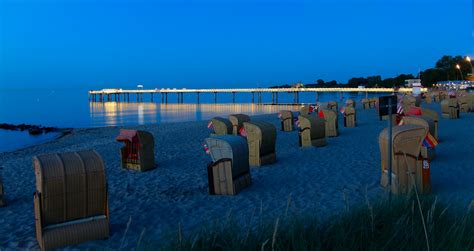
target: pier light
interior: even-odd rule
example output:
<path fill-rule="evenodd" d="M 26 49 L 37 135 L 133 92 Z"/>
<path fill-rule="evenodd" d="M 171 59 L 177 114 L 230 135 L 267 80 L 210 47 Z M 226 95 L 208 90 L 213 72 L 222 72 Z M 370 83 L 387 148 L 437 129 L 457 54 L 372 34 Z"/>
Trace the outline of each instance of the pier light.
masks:
<path fill-rule="evenodd" d="M 471 62 L 471 58 L 468 56 L 466 56 L 466 61 Z"/>
<path fill-rule="evenodd" d="M 456 64 L 456 68 L 460 70 L 460 65 L 458 64 Z"/>

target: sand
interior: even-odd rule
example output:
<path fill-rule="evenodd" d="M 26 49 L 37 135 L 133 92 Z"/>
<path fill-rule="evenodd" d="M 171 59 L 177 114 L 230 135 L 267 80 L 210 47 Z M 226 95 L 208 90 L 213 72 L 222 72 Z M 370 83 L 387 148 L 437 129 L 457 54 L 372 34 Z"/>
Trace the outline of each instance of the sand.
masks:
<path fill-rule="evenodd" d="M 344 210 L 346 204 L 365 203 L 366 196 L 372 200 L 385 193 L 379 184 L 380 174 L 380 156 L 377 137 L 387 122 L 379 120 L 375 110 L 362 110 L 359 102 L 357 112 L 358 126 L 354 128 L 343 128 L 341 116 L 339 122 L 340 137 L 328 138 L 327 147 L 302 149 L 298 147 L 297 132 L 277 132 L 277 162 L 271 165 L 251 169 L 253 184 L 235 196 L 209 196 L 206 167 L 211 158 L 203 152 L 201 145 L 210 132 L 206 127 L 207 121 L 176 123 L 130 127 L 150 131 L 156 137 L 155 157 L 158 168 L 148 172 L 141 173 L 121 169 L 119 161 L 119 149 L 122 145 L 114 140 L 121 128 L 115 127 L 74 130 L 71 134 L 51 142 L 8 153 L 0 154 L 1 172 L 6 192 L 7 207 L 0 208 L 0 248 L 12 249 L 23 248 L 39 248 L 36 241 L 33 208 L 33 194 L 35 190 L 35 179 L 31 160 L 34 155 L 44 153 L 94 149 L 103 157 L 106 167 L 109 190 L 111 234 L 109 239 L 84 243 L 73 248 L 118 248 L 122 245 L 127 248 L 134 248 L 142 231 L 146 229 L 145 238 L 158 240 L 171 230 L 176 232 L 179 222 L 186 232 L 213 220 L 225 218 L 230 212 L 239 222 L 245 222 L 255 210 L 262 208 L 266 216 L 275 217 L 284 213 L 290 194 L 292 202 L 290 210 L 298 212 L 316 214 L 323 220 L 332 214 Z M 434 193 L 441 202 L 449 203 L 452 207 L 464 210 L 474 198 L 474 138 L 472 134 L 474 126 L 474 114 L 462 113 L 459 120 L 440 119 L 439 127 L 440 145 L 436 148 L 437 156 L 431 166 L 431 178 Z M 280 129 L 280 124 L 276 114 L 253 116 L 251 120 L 262 120 L 270 122 Z M 439 103 L 427 106 L 439 111 Z M 124 237 L 124 231 L 131 218 L 128 232 Z"/>

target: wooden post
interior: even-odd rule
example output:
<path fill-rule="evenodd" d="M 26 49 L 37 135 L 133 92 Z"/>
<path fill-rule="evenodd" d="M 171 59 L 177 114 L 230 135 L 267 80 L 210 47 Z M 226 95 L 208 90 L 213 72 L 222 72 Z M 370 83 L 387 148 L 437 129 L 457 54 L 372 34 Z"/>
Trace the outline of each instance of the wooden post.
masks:
<path fill-rule="evenodd" d="M 214 92 L 214 100 L 216 104 L 217 102 L 217 92 Z"/>
<path fill-rule="evenodd" d="M 167 105 L 168 101 L 168 93 L 166 93 L 165 96 L 165 102 Z"/>
<path fill-rule="evenodd" d="M 152 92 L 151 94 L 151 102 L 155 101 L 154 100 L 154 96 Z"/>
<path fill-rule="evenodd" d="M 232 98 L 234 105 L 235 103 L 235 92 L 232 92 L 233 98 L 233 100 Z"/>
<path fill-rule="evenodd" d="M 276 104 L 278 104 L 279 103 L 278 96 L 279 93 L 277 92 L 275 92 L 276 96 Z"/>
<path fill-rule="evenodd" d="M 255 96 L 255 92 L 252 92 L 252 103 L 256 103 L 254 101 Z"/>
<path fill-rule="evenodd" d="M 200 101 L 200 93 L 199 92 L 195 93 L 197 94 L 197 102 L 199 105 Z"/>

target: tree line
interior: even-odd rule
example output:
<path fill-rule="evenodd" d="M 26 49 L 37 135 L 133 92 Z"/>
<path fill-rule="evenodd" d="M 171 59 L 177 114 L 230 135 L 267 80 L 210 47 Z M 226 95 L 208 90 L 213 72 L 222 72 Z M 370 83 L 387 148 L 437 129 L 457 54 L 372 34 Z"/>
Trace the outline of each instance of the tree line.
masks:
<path fill-rule="evenodd" d="M 311 88 L 345 87 L 354 88 L 360 86 L 364 86 L 368 88 L 376 87 L 395 88 L 402 87 L 407 79 L 420 78 L 424 87 L 431 87 L 438 82 L 442 81 L 466 79 L 467 75 L 472 73 L 472 69 L 470 64 L 464 57 L 459 55 L 455 56 L 451 56 L 445 55 L 438 60 L 433 68 L 430 68 L 420 72 L 418 76 L 414 76 L 413 74 L 401 74 L 395 77 L 382 79 L 380 75 L 364 77 L 356 77 L 349 79 L 347 83 L 339 83 L 335 80 L 329 81 L 327 82 L 322 79 L 318 79 L 314 83 L 304 84 L 304 87 Z M 273 86 L 269 88 L 289 88 L 296 85 L 287 85 Z M 456 68 L 456 64 L 460 65 L 460 69 L 462 73 L 462 79 L 460 71 Z M 300 82 L 295 84 L 297 85 L 303 84 Z"/>

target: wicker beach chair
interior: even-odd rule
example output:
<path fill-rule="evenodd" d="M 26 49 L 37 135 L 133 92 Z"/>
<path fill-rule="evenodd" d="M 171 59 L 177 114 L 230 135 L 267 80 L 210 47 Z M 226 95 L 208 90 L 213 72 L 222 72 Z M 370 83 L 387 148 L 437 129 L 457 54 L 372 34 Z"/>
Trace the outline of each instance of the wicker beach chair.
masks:
<path fill-rule="evenodd" d="M 454 119 L 458 119 L 459 117 L 459 106 L 456 98 L 448 98 L 450 99 L 445 99 L 441 101 L 441 107 L 442 117 L 445 118 Z"/>
<path fill-rule="evenodd" d="M 373 98 L 369 99 L 369 107 L 372 108 L 376 108 L 376 107 L 378 100 L 377 98 Z"/>
<path fill-rule="evenodd" d="M 325 121 L 325 133 L 326 137 L 334 137 L 338 136 L 338 117 L 336 112 L 332 110 L 323 109 L 321 112 L 323 113 Z"/>
<path fill-rule="evenodd" d="M 250 166 L 259 166 L 274 163 L 276 160 L 275 148 L 276 146 L 276 129 L 274 125 L 270 123 L 262 121 L 253 121 L 251 122 L 244 122 L 244 127 L 247 134 L 247 138 L 249 153 L 249 162 Z"/>
<path fill-rule="evenodd" d="M 121 158 L 122 168 L 135 170 L 140 171 L 145 171 L 150 170 L 156 168 L 155 164 L 154 153 L 154 139 L 152 134 L 148 132 L 144 131 L 136 130 L 129 130 L 121 129 L 119 134 L 116 139 L 116 140 L 125 144 L 120 150 L 120 154 Z"/>
<path fill-rule="evenodd" d="M 309 115 L 310 113 L 310 109 L 309 105 L 302 105 L 300 108 L 300 115 Z"/>
<path fill-rule="evenodd" d="M 434 139 L 439 140 L 438 133 L 438 126 L 439 116 L 437 112 L 433 110 L 425 108 L 421 108 L 422 114 L 424 116 L 430 117 L 433 120 L 434 124 L 434 132 L 431 134 L 436 138 Z"/>
<path fill-rule="evenodd" d="M 416 107 L 416 99 L 415 97 L 406 95 L 406 96 L 403 97 L 402 103 L 404 111 L 409 111 L 411 107 Z"/>
<path fill-rule="evenodd" d="M 403 118 L 403 124 L 406 125 L 415 125 L 422 126 L 432 135 L 434 135 L 435 131 L 435 126 L 434 121 L 431 117 L 427 116 L 406 116 L 404 117 Z M 435 148 L 429 148 L 425 146 L 422 145 L 421 150 L 421 155 L 423 159 L 427 159 L 430 161 L 434 159 L 436 155 L 436 153 Z"/>
<path fill-rule="evenodd" d="M 284 131 L 293 131 L 293 126 L 294 122 L 293 111 L 283 110 L 279 112 L 281 116 L 280 118 L 281 122 L 281 130 Z"/>
<path fill-rule="evenodd" d="M 432 98 L 433 102 L 437 102 L 436 103 L 440 102 L 440 95 L 439 91 L 433 91 L 433 93 L 432 91 L 430 95 Z"/>
<path fill-rule="evenodd" d="M 248 115 L 242 114 L 232 114 L 234 115 L 229 115 L 229 119 L 232 124 L 233 129 L 232 132 L 233 135 L 237 135 L 241 134 L 239 132 L 242 127 L 244 122 L 248 122 L 250 121 L 250 117 Z"/>
<path fill-rule="evenodd" d="M 34 197 L 34 207 L 36 227 L 36 236 L 41 250 L 47 250 L 72 245 L 91 240 L 106 239 L 109 235 L 109 217 L 106 178 L 104 164 L 101 157 L 94 151 L 80 151 L 64 153 L 40 155 L 33 158 L 33 162 L 36 178 L 36 191 Z"/>
<path fill-rule="evenodd" d="M 327 109 L 336 111 L 337 113 L 338 111 L 338 103 L 334 101 L 331 101 L 327 103 Z"/>
<path fill-rule="evenodd" d="M 353 107 L 347 106 L 344 110 L 344 127 L 356 127 L 356 111 Z"/>
<path fill-rule="evenodd" d="M 439 91 L 439 102 L 443 101 L 444 100 L 448 99 L 449 96 L 447 91 Z"/>
<path fill-rule="evenodd" d="M 346 102 L 346 106 L 349 107 L 351 107 L 355 108 L 356 107 L 356 103 L 355 102 L 353 99 L 348 99 Z"/>
<path fill-rule="evenodd" d="M 214 133 L 211 134 L 211 136 L 217 136 L 224 135 L 233 134 L 233 127 L 231 122 L 230 121 L 230 120 L 220 117 L 215 117 L 211 119 L 212 126 L 213 126 Z"/>
<path fill-rule="evenodd" d="M 472 93 L 471 93 L 467 95 L 468 106 L 468 110 L 471 112 L 474 112 L 474 94 Z"/>
<path fill-rule="evenodd" d="M 402 194 L 409 193 L 415 183 L 417 190 L 421 193 L 428 193 L 431 191 L 429 162 L 420 158 L 420 152 L 421 144 L 427 133 L 426 128 L 418 125 L 404 125 L 400 126 L 396 126 L 392 128 L 392 162 L 391 191 L 396 194 Z M 388 129 L 386 128 L 379 134 L 379 145 L 381 154 L 382 166 L 381 185 L 386 188 L 389 184 L 388 169 Z"/>
<path fill-rule="evenodd" d="M 433 100 L 432 95 L 431 93 L 426 93 L 425 96 L 425 101 L 427 104 L 431 104 L 432 102 L 432 98 Z"/>
<path fill-rule="evenodd" d="M 4 197 L 4 191 L 3 184 L 1 176 L 0 177 L 0 207 L 2 207 L 6 205 L 6 203 Z"/>
<path fill-rule="evenodd" d="M 299 143 L 300 147 L 306 147 L 313 146 L 320 147 L 326 145 L 325 128 L 325 119 L 314 116 L 301 116 L 301 114 L 298 118 L 300 130 L 299 131 Z"/>
<path fill-rule="evenodd" d="M 459 108 L 460 112 L 468 112 L 469 110 L 469 97 L 467 96 L 461 96 L 458 98 Z"/>
<path fill-rule="evenodd" d="M 243 137 L 227 135 L 208 138 L 205 140 L 209 150 L 212 161 L 207 168 L 208 173 L 209 191 L 210 195 L 234 195 L 238 193 L 243 189 L 251 184 L 251 178 L 249 164 L 249 155 L 247 142 Z"/>
<path fill-rule="evenodd" d="M 365 98 L 366 99 L 362 99 L 361 101 L 363 109 L 370 109 L 370 100 Z"/>

